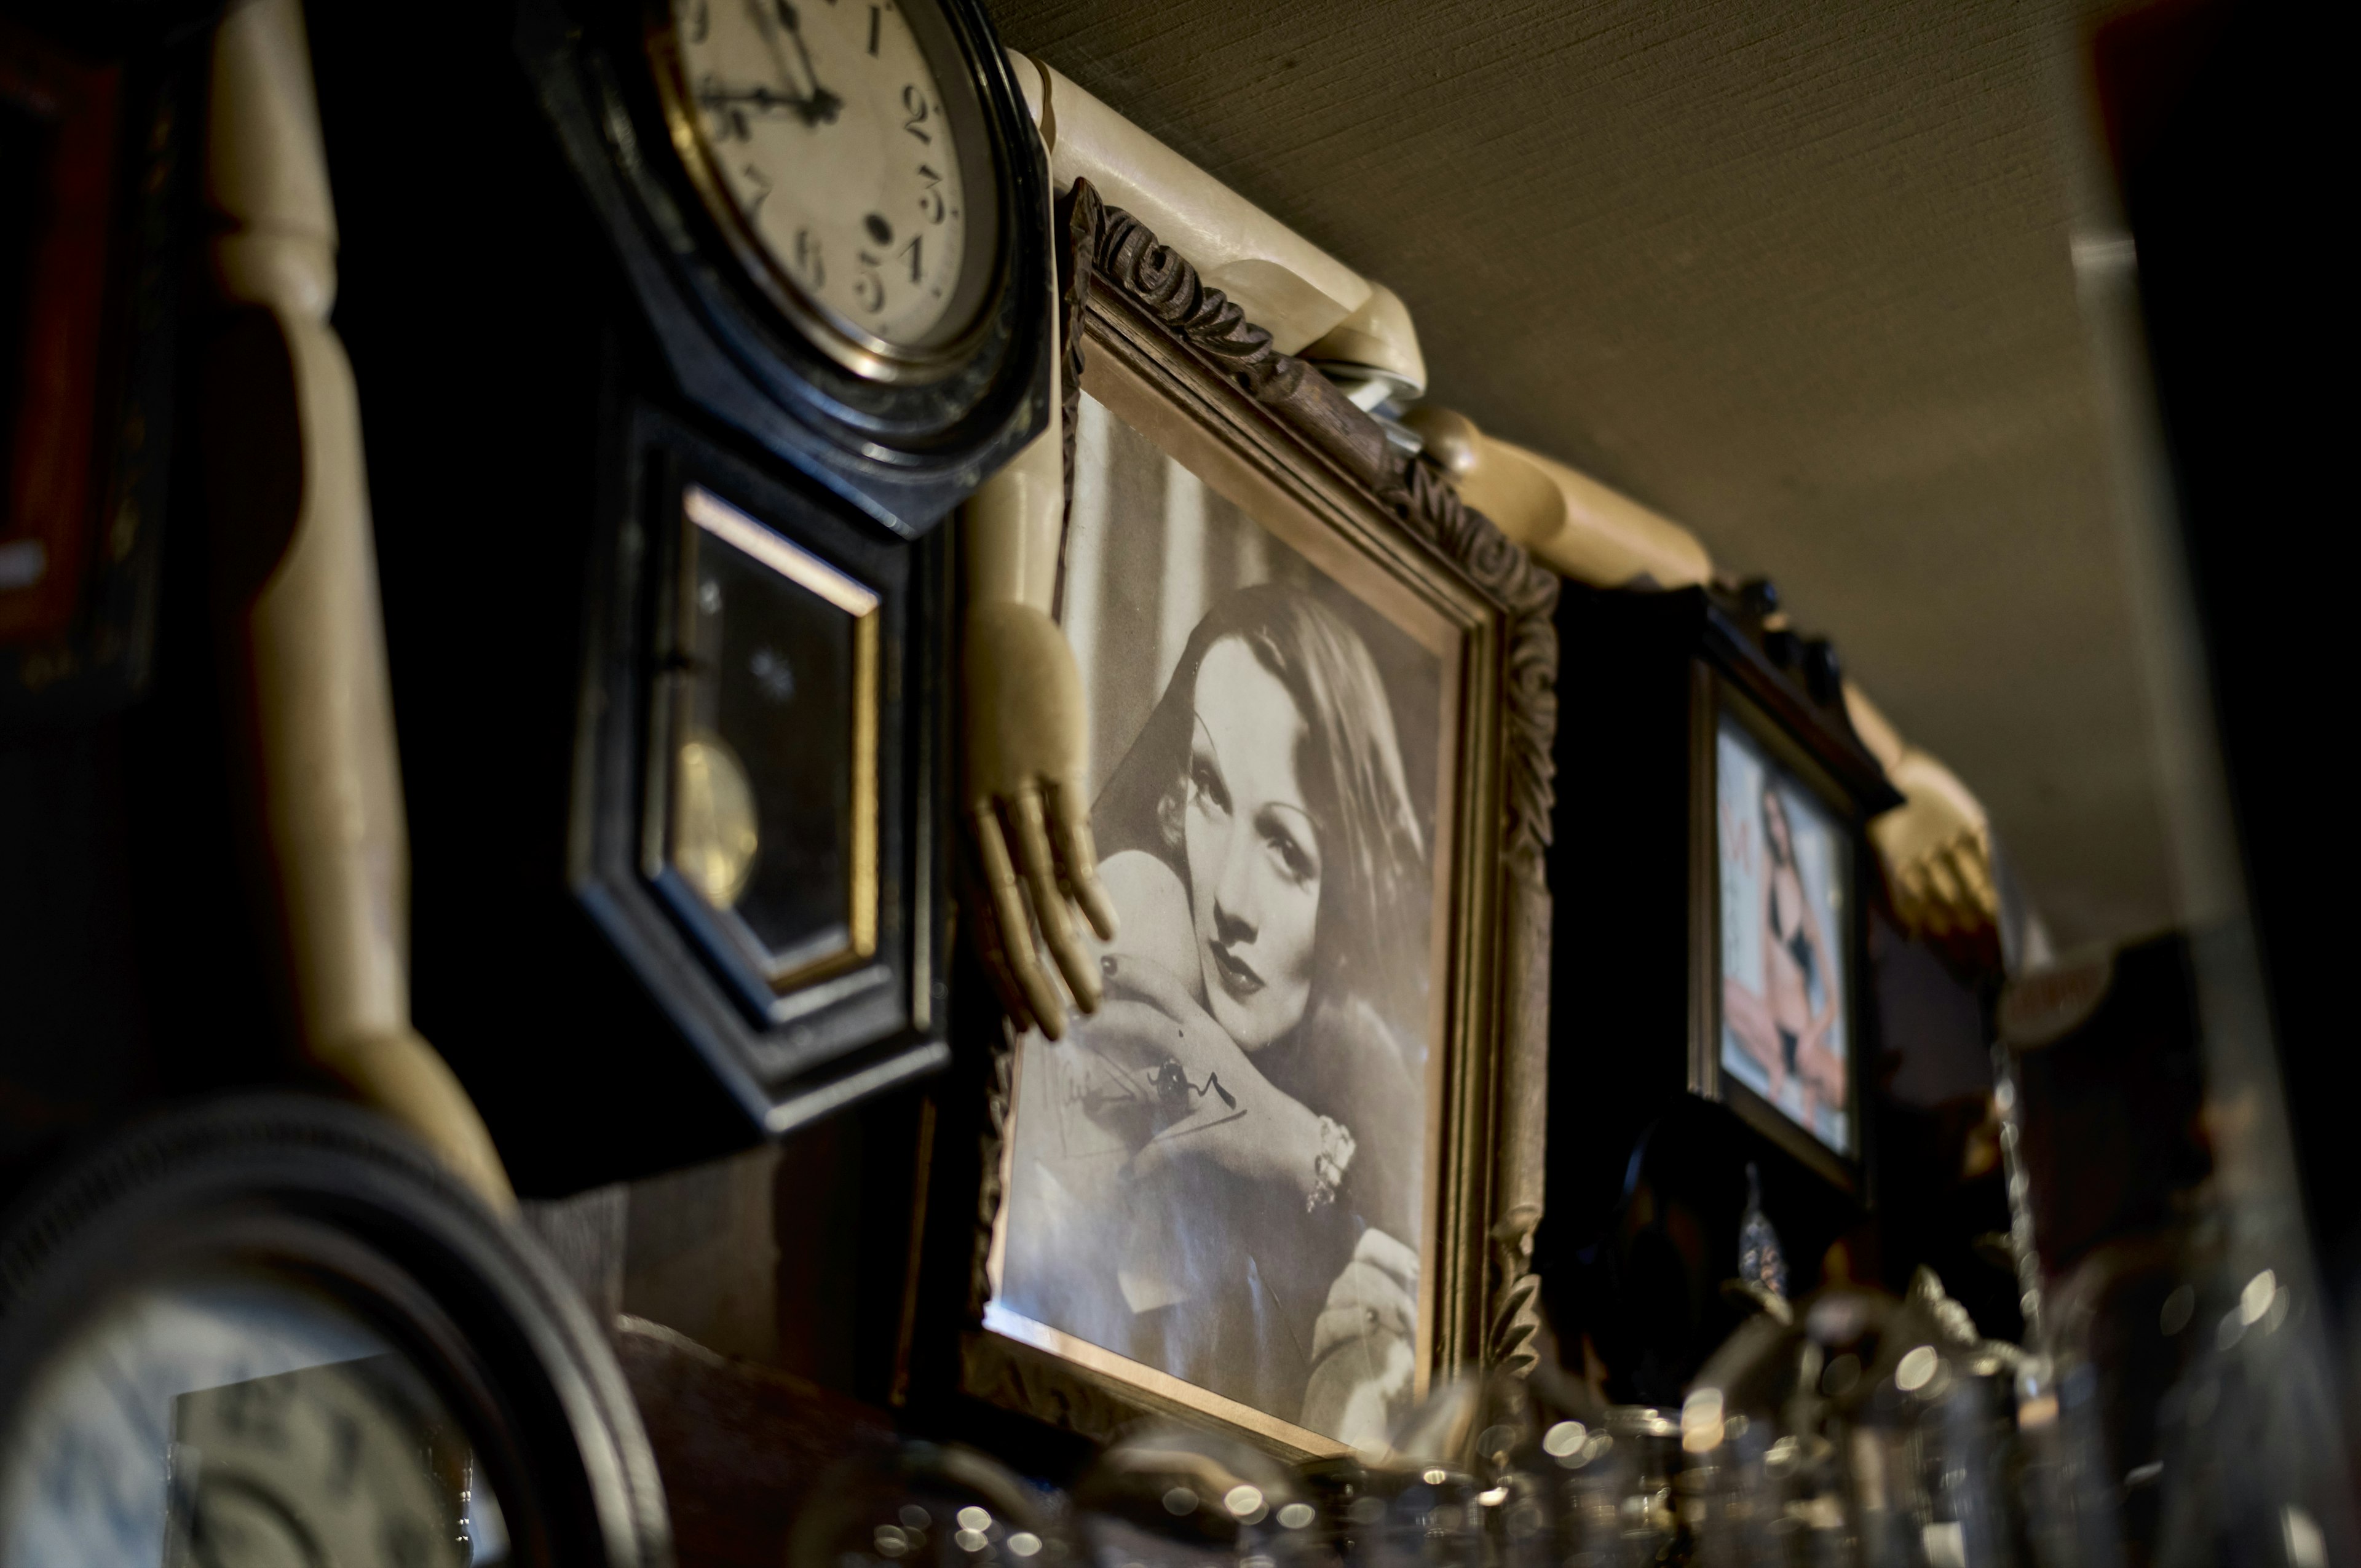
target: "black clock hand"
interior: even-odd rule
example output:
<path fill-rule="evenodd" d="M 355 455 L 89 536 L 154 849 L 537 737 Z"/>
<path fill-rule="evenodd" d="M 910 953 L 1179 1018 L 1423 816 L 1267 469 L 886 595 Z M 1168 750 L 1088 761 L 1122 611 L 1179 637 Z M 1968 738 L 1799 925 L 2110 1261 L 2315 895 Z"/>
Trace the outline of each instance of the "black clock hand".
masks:
<path fill-rule="evenodd" d="M 807 49 L 800 33 L 799 17 L 791 0 L 773 0 L 776 13 L 765 6 L 764 0 L 747 0 L 747 6 L 773 56 L 780 82 L 780 90 L 774 95 L 764 89 L 731 95 L 764 109 L 776 105 L 793 110 L 808 126 L 835 122 L 842 106 L 841 99 L 820 84 L 813 69 Z M 791 72 L 777 48 L 776 28 L 784 23 L 794 41 L 812 92 L 807 94 L 796 93 L 790 82 Z"/>
<path fill-rule="evenodd" d="M 742 107 L 763 113 L 777 109 L 791 112 L 809 125 L 833 120 L 841 104 L 829 94 L 826 102 L 815 104 L 815 100 L 762 83 L 744 88 L 726 88 L 709 76 L 697 93 L 697 104 L 711 112 Z M 741 137 L 745 134 L 742 125 L 737 128 Z"/>
<path fill-rule="evenodd" d="M 833 123 L 843 101 L 819 82 L 799 25 L 799 15 L 791 0 L 776 0 L 778 16 L 790 34 L 811 89 L 805 112 L 807 124 Z"/>

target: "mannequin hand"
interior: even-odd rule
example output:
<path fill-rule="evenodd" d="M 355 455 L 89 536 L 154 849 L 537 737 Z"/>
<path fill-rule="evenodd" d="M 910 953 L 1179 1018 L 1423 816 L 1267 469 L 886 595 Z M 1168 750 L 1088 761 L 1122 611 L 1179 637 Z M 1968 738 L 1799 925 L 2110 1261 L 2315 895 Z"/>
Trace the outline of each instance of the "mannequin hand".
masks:
<path fill-rule="evenodd" d="M 1904 806 L 1873 818 L 1869 832 L 1891 874 L 1897 911 L 1912 934 L 1927 938 L 1938 945 L 1971 946 L 1979 939 L 1996 939 L 2000 904 L 1993 872 L 1990 825 L 1981 805 L 1946 767 L 1923 752 L 1908 749 L 1888 771 L 1889 781 L 1906 797 Z"/>
<path fill-rule="evenodd" d="M 1087 720 L 1078 671 L 1062 632 L 1047 615 L 1024 604 L 994 601 L 973 604 L 969 612 L 963 654 L 966 768 L 965 815 L 987 894 L 972 912 L 979 947 L 1013 1022 L 1056 1040 L 1064 1033 L 1065 1011 L 1040 956 L 1045 947 L 1077 1005 L 1085 1013 L 1095 1011 L 1100 997 L 1097 968 L 1066 906 L 1070 897 L 1102 939 L 1112 939 L 1117 927 L 1113 907 L 1099 882 L 1085 795 Z"/>

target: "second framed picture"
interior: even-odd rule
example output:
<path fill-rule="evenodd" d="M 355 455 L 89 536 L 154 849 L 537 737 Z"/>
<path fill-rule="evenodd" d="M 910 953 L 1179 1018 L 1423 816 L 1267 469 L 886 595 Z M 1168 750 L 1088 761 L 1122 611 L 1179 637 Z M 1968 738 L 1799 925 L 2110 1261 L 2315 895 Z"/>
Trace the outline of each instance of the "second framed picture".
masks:
<path fill-rule="evenodd" d="M 1700 989 L 1712 1004 L 1712 1025 L 1693 1042 L 1689 1087 L 1709 1098 L 1729 1102 L 1769 1137 L 1843 1188 L 1857 1190 L 1863 1149 L 1854 1034 L 1861 931 L 1855 871 L 1859 812 L 1840 785 L 1720 677 L 1713 679 L 1711 699 L 1701 699 L 1700 720 L 1711 720 L 1710 762 L 1696 771 L 1711 783 L 1712 827 L 1693 854 L 1712 863 L 1716 923 L 1699 937 Z"/>
<path fill-rule="evenodd" d="M 1867 824 L 1902 801 L 1852 727 L 1834 649 L 1793 631 L 1768 585 L 1719 584 L 1675 592 L 1567 587 L 1556 616 L 1566 667 L 1584 673 L 1582 728 L 1559 737 L 1560 787 L 1553 865 L 1565 896 L 1554 911 L 1552 984 L 1559 1018 L 1553 1058 L 1549 1190 L 1565 1258 L 1589 1254 L 1629 1211 L 1641 1154 L 1692 1098 L 1724 1106 L 1708 1168 L 1690 1162 L 1698 1189 L 1723 1192 L 1735 1215 L 1749 1165 L 1758 1166 L 1764 1209 L 1807 1267 L 1877 1203 L 1876 1071 L 1882 1051 L 1868 947 L 1872 911 L 1884 896 Z"/>
<path fill-rule="evenodd" d="M 1081 668 L 1092 724 L 1092 831 L 1121 931 L 1100 950 L 1106 1001 L 1054 1043 L 1032 1033 L 1014 1041 L 974 1206 L 939 1203 L 974 1250 L 956 1375 L 961 1394 L 1097 1437 L 1148 1411 L 1225 1426 L 1294 1457 L 1380 1448 L 1434 1377 L 1487 1355 L 1488 1235 L 1504 1195 L 1535 1190 L 1540 1150 L 1520 1144 L 1532 1180 L 1501 1179 L 1498 1118 L 1512 1064 L 1542 1071 L 1542 1020 L 1510 1004 L 1504 754 L 1532 741 L 1512 721 L 1505 654 L 1513 614 L 1491 591 L 1210 369 L 1149 315 L 1104 287 L 1088 310 L 1073 497 L 1058 613 Z"/>

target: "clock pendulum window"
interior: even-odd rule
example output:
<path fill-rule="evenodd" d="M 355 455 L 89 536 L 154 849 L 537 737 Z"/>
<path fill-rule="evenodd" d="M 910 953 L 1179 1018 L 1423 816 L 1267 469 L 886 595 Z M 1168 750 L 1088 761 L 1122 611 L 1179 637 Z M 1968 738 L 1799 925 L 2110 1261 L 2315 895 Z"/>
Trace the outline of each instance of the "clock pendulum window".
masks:
<path fill-rule="evenodd" d="M 314 7 L 313 46 L 341 232 L 337 318 L 359 385 L 412 852 L 414 1012 L 479 1103 L 522 1192 L 556 1193 L 719 1154 L 943 1063 L 952 769 L 952 532 L 942 520 L 1043 430 L 1051 413 L 1054 287 L 1040 147 L 977 0 L 523 0 L 445 27 L 385 27 L 356 7 Z"/>

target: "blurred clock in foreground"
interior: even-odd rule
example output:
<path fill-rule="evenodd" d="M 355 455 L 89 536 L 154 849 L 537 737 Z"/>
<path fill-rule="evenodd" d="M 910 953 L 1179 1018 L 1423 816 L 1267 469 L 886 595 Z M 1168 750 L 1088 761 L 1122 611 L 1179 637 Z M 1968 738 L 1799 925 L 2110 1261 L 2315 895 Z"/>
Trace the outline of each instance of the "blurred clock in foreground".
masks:
<path fill-rule="evenodd" d="M 28 1389 L 0 1457 L 0 1564 L 163 1563 L 170 1567 L 237 1563 L 435 1565 L 507 1562 L 506 1521 L 490 1489 L 474 1487 L 474 1455 L 459 1423 L 418 1368 L 352 1311 L 297 1278 L 254 1267 L 196 1267 L 120 1290 L 55 1350 Z"/>
<path fill-rule="evenodd" d="M 0 1249 L 0 1568 L 158 1563 L 174 1568 L 442 1568 L 558 1563 L 645 1568 L 669 1560 L 666 1523 L 646 1442 L 604 1340 L 546 1259 L 370 1117 L 335 1106 L 279 1097 L 226 1103 L 144 1125 L 52 1180 L 18 1212 Z"/>

